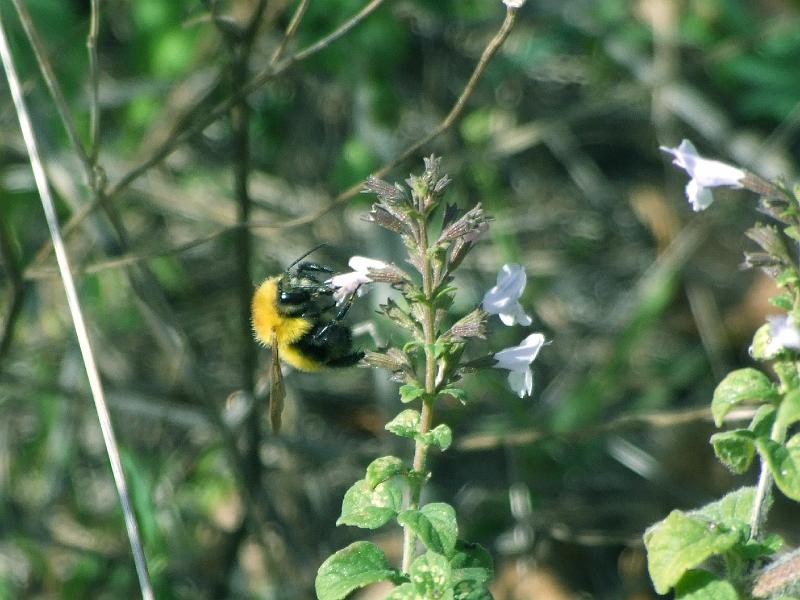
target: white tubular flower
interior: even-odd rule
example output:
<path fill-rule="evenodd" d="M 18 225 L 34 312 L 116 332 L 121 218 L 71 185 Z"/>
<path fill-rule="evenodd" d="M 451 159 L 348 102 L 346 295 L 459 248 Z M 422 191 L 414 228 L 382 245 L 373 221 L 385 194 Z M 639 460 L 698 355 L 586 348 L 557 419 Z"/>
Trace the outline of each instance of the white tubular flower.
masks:
<path fill-rule="evenodd" d="M 541 333 L 533 333 L 524 339 L 520 345 L 504 349 L 494 354 L 494 358 L 497 362 L 495 368 L 509 369 L 508 381 L 511 388 L 520 398 L 531 395 L 533 384 L 533 373 L 530 365 L 534 361 L 545 342 L 545 336 Z"/>
<path fill-rule="evenodd" d="M 327 280 L 326 283 L 335 289 L 333 296 L 337 304 L 342 304 L 352 294 L 357 293 L 360 297 L 365 291 L 364 285 L 374 282 L 368 275 L 369 269 L 384 269 L 388 265 L 382 261 L 359 256 L 352 256 L 348 263 L 350 267 L 355 270 L 351 272 L 336 275 Z"/>
<path fill-rule="evenodd" d="M 770 342 L 767 346 L 766 350 L 769 355 L 773 355 L 784 349 L 800 350 L 800 329 L 790 316 L 786 315 L 782 316 L 768 317 L 769 325 Z"/>
<path fill-rule="evenodd" d="M 485 294 L 482 304 L 485 311 L 490 314 L 497 314 L 505 325 L 511 326 L 517 323 L 524 326 L 530 325 L 532 321 L 531 317 L 526 314 L 518 301 L 526 287 L 526 275 L 523 267 L 518 264 L 505 264 L 497 275 L 497 285 L 492 288 Z"/>
<path fill-rule="evenodd" d="M 737 188 L 743 187 L 741 181 L 747 175 L 744 171 L 736 167 L 719 161 L 707 159 L 699 156 L 695 147 L 689 140 L 684 139 L 678 148 L 659 147 L 661 150 L 674 156 L 673 164 L 687 171 L 691 178 L 686 187 L 687 197 L 695 212 L 704 210 L 710 206 L 713 201 L 712 192 L 707 188 L 722 186 Z"/>

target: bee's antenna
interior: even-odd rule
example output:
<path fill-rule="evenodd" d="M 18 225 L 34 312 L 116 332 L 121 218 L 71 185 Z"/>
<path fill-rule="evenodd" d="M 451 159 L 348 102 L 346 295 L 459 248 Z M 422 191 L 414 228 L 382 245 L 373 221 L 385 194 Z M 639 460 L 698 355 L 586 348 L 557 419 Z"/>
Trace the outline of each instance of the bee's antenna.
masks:
<path fill-rule="evenodd" d="M 326 243 L 321 243 L 306 252 L 299 257 L 295 260 L 288 266 L 286 270 L 287 272 L 290 270 L 302 260 L 314 252 L 326 245 Z"/>

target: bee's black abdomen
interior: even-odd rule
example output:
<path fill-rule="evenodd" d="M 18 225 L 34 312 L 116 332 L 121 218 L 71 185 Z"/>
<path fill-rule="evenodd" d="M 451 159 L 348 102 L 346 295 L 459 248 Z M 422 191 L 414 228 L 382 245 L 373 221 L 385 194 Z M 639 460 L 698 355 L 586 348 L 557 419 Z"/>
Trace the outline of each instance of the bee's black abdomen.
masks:
<path fill-rule="evenodd" d="M 343 367 L 355 365 L 365 354 L 359 351 L 354 352 L 352 346 L 352 334 L 349 328 L 335 322 L 319 323 L 293 345 L 301 352 L 324 365 L 332 367 Z"/>

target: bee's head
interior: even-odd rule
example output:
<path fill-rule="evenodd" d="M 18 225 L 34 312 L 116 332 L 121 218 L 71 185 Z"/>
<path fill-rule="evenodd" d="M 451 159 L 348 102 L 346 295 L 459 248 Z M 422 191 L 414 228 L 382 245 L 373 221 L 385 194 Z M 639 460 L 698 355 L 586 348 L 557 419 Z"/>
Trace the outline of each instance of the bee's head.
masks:
<path fill-rule="evenodd" d="M 323 278 L 333 273 L 333 269 L 317 263 L 301 260 L 320 247 L 318 246 L 303 255 L 292 263 L 283 274 L 278 283 L 278 303 L 291 312 L 308 312 L 314 309 L 318 300 L 322 297 L 330 297 L 333 293 L 333 288 L 327 284 Z"/>

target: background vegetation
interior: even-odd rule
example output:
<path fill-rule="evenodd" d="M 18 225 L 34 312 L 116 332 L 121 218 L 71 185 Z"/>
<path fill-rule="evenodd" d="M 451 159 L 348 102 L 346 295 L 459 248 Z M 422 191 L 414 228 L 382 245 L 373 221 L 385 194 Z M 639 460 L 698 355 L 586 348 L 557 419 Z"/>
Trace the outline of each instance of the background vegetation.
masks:
<path fill-rule="evenodd" d="M 344 491 L 375 455 L 391 453 L 393 441 L 381 426 L 399 410 L 395 384 L 367 368 L 315 375 L 287 373 L 287 409 L 280 437 L 269 433 L 264 407 L 267 356 L 251 341 L 248 302 L 254 284 L 322 241 L 318 259 L 342 270 L 353 253 L 392 261 L 401 253 L 360 219 L 372 199 L 355 195 L 364 177 L 388 165 L 387 180 L 422 171 L 421 156 L 436 152 L 453 178 L 448 200 L 468 206 L 479 200 L 497 221 L 462 273 L 462 309 L 477 304 L 503 262 L 523 263 L 530 275 L 524 301 L 552 342 L 536 361 L 535 400 L 515 398 L 500 371 L 471 383 L 469 405 L 444 408 L 458 444 L 431 462 L 435 476 L 426 493 L 456 506 L 467 537 L 490 547 L 497 564 L 497 599 L 655 598 L 646 575 L 641 532 L 671 509 L 697 507 L 756 475 L 733 478 L 713 459 L 707 405 L 716 382 L 733 367 L 750 364 L 746 350 L 774 289 L 757 273 L 738 270 L 755 199 L 737 191 L 719 191 L 713 211 L 693 216 L 683 198 L 684 178 L 656 148 L 690 136 L 704 154 L 723 158 L 766 176 L 796 177 L 793 159 L 800 149 L 800 9 L 794 1 L 542 0 L 528 2 L 472 90 L 467 84 L 507 13 L 500 0 L 100 1 L 95 62 L 87 48 L 92 2 L 14 1 L 0 6 L 55 194 L 128 475 L 158 598 L 310 598 L 318 563 L 361 533 L 335 525 Z M 6 86 L 0 86 L 0 593 L 7 598 L 134 598 L 138 589 L 108 463 L 16 116 Z M 32 24 L 64 97 L 61 107 L 77 131 L 78 152 L 43 78 L 22 22 Z M 770 522 L 795 547 L 800 532 L 780 501 Z M 370 323 L 383 294 L 377 290 L 352 310 L 354 324 Z M 522 330 L 496 327 L 488 351 L 520 342 Z M 375 540 L 396 557 L 402 540 L 376 532 Z M 347 22 L 355 26 L 335 39 L 326 37 Z M 399 335 L 378 325 L 378 341 Z"/>

